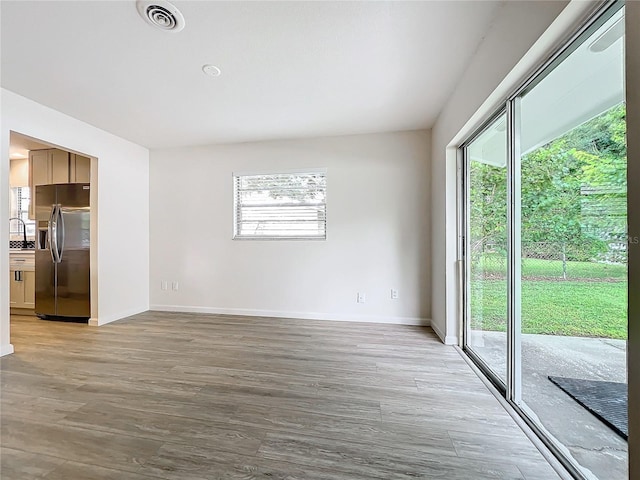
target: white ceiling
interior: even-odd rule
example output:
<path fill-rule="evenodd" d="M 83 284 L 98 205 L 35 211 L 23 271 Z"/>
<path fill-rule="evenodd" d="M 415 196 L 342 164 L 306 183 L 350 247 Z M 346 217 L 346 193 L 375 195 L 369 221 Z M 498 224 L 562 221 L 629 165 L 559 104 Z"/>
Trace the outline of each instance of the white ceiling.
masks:
<path fill-rule="evenodd" d="M 522 155 L 528 153 L 557 138 L 624 101 L 625 95 L 624 54 L 624 6 L 580 44 L 558 65 L 545 76 L 523 96 L 520 108 L 520 147 Z M 482 134 L 470 145 L 469 154 L 473 160 L 505 168 L 507 161 L 507 140 L 504 116 Z"/>
<path fill-rule="evenodd" d="M 29 154 L 29 151 L 34 150 L 46 149 L 51 148 L 51 146 L 34 140 L 29 137 L 12 132 L 10 133 L 10 159 L 16 159 L 27 158 Z"/>
<path fill-rule="evenodd" d="M 150 148 L 431 128 L 499 7 L 500 1 L 384 2 L 259 2 L 172 1 L 185 16 L 186 28 L 179 34 L 156 30 L 139 18 L 134 1 L 1 1 L 1 86 L 117 135 Z M 206 63 L 217 65 L 223 72 L 218 78 L 206 77 L 200 69 Z"/>

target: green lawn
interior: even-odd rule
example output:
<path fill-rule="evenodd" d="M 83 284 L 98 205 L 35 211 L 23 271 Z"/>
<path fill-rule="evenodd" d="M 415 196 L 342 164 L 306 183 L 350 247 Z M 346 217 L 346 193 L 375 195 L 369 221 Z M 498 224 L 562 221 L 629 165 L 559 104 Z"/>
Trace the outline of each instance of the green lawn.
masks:
<path fill-rule="evenodd" d="M 551 277 L 550 273 L 555 271 L 559 262 L 525 259 L 528 265 L 522 285 L 522 333 L 596 337 L 623 339 L 627 339 L 627 293 L 626 266 L 608 265 L 584 262 L 571 262 L 570 268 L 575 272 L 566 280 L 526 280 L 527 274 L 536 277 Z M 493 331 L 506 331 L 506 280 L 491 278 L 473 280 L 471 292 L 472 328 Z M 570 277 L 583 279 L 597 279 L 591 281 L 571 280 Z"/>
<path fill-rule="evenodd" d="M 613 264 L 606 264 L 591 262 L 585 262 L 567 261 L 567 278 L 606 278 L 626 281 L 627 275 L 627 268 L 625 265 Z M 530 258 L 523 258 L 521 266 L 523 276 L 548 277 L 562 278 L 562 262 L 558 260 L 545 260 Z M 494 275 L 506 275 L 506 257 L 495 254 L 485 254 L 473 267 L 474 271 L 478 272 L 482 271 L 487 274 Z"/>

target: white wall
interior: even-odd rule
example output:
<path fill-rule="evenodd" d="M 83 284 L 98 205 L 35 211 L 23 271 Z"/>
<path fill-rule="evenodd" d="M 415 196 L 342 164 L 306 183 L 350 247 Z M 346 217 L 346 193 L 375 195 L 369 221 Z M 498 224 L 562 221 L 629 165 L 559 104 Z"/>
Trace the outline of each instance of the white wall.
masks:
<path fill-rule="evenodd" d="M 591 2 L 573 2 L 567 7 L 566 1 L 548 2 L 505 2 L 432 130 L 432 232 L 432 272 L 433 284 L 432 327 L 446 343 L 458 343 L 456 269 L 458 236 L 457 225 L 457 192 L 456 147 L 499 105 L 503 103 L 509 92 L 528 76 L 537 65 L 541 64 L 560 39 L 566 36 L 570 26 L 585 15 L 585 11 L 593 7 Z"/>
<path fill-rule="evenodd" d="M 1 90 L 1 102 L 0 184 L 2 188 L 0 207 L 4 221 L 0 221 L 0 271 L 8 272 L 8 216 L 9 132 L 13 131 L 33 137 L 63 148 L 98 158 L 98 202 L 97 229 L 98 233 L 97 278 L 99 295 L 97 324 L 103 324 L 148 309 L 149 293 L 148 277 L 149 265 L 149 200 L 148 189 L 149 167 L 149 154 L 147 149 L 127 141 L 6 90 Z M 4 352 L 12 349 L 9 343 L 9 326 L 8 275 L 0 275 L 2 279 L 0 294 L 0 345 Z"/>
<path fill-rule="evenodd" d="M 150 277 L 152 309 L 288 317 L 414 323 L 424 322 L 430 315 L 430 221 L 429 217 L 430 131 L 396 133 L 254 143 L 152 151 L 150 167 L 151 229 L 151 264 Z M 327 241 L 232 241 L 232 172 L 257 172 L 307 167 L 327 167 Z M 161 291 L 161 280 L 179 281 L 179 291 Z M 357 292 L 366 292 L 366 304 L 356 303 Z M 399 299 L 390 298 L 391 287 L 399 290 Z"/>

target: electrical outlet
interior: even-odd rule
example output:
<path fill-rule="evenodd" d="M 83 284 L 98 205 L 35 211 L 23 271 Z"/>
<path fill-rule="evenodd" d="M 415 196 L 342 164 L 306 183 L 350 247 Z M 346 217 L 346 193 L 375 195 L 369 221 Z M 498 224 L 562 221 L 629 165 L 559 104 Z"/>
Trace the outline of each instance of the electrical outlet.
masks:
<path fill-rule="evenodd" d="M 177 281 L 173 281 L 172 284 L 172 290 L 174 291 L 178 291 L 179 289 L 179 282 Z"/>
<path fill-rule="evenodd" d="M 398 290 L 396 289 L 391 289 L 391 299 L 398 299 Z"/>
<path fill-rule="evenodd" d="M 366 295 L 367 294 L 358 292 L 357 295 L 357 303 L 365 303 L 366 301 Z"/>
<path fill-rule="evenodd" d="M 164 280 L 162 281 L 161 282 L 161 290 L 167 290 L 168 288 L 168 281 Z"/>

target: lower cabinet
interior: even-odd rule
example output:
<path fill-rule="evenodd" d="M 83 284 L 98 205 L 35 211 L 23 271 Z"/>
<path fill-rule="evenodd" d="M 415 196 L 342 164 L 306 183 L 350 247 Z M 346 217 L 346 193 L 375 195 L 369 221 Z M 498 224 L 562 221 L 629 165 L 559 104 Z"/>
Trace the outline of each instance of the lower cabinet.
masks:
<path fill-rule="evenodd" d="M 14 270 L 10 270 L 10 307 L 14 308 L 35 309 L 35 271 Z"/>

